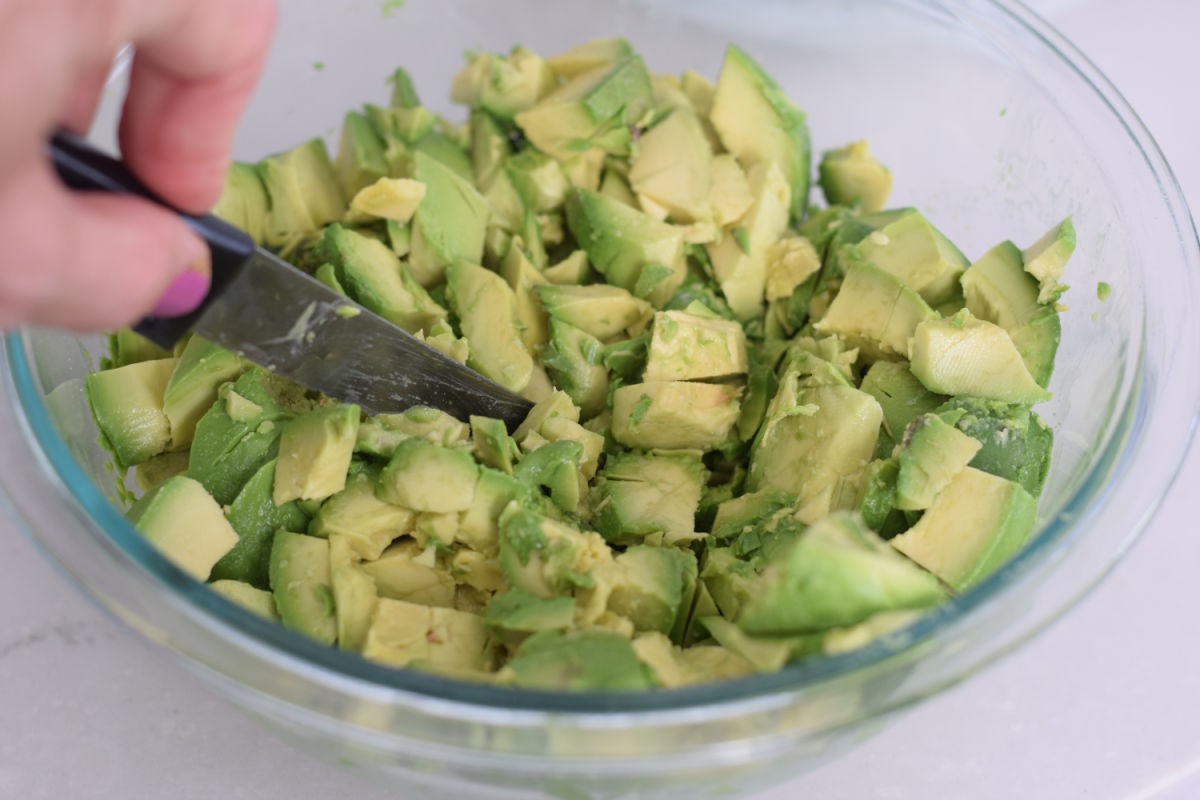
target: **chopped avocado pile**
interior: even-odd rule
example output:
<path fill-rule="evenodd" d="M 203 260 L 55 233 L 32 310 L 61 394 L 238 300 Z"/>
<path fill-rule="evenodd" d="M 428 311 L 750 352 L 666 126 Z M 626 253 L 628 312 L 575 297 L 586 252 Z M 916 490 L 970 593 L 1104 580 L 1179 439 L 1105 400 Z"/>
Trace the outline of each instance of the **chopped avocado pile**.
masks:
<path fill-rule="evenodd" d="M 887 206 L 893 177 L 860 140 L 830 149 L 814 164 L 805 115 L 756 61 L 731 44 L 714 83 L 689 69 L 681 76 L 653 73 L 625 39 L 601 39 L 546 58 L 521 46 L 507 54 L 473 53 L 449 91 L 470 112 L 459 125 L 423 107 L 409 75 L 397 69 L 390 102 L 348 112 L 334 157 L 317 138 L 255 164 L 234 164 L 216 212 L 347 297 L 536 404 L 513 433 L 495 418 L 457 420 L 429 407 L 366 418 L 359 408 L 305 391 L 197 337 L 167 353 L 124 329 L 111 335 L 111 357 L 85 384 L 97 425 L 120 470 L 135 468 L 142 494 L 128 517 L 168 559 L 236 604 L 312 638 L 382 663 L 508 686 L 584 691 L 641 690 L 731 678 L 855 647 L 979 583 L 1021 548 L 1033 530 L 1053 436 L 1031 407 L 1045 399 L 1059 339 L 1063 268 L 1076 243 L 1069 217 L 1024 249 L 1004 241 L 972 262 L 915 208 Z M 813 173 L 827 206 L 811 204 Z"/>

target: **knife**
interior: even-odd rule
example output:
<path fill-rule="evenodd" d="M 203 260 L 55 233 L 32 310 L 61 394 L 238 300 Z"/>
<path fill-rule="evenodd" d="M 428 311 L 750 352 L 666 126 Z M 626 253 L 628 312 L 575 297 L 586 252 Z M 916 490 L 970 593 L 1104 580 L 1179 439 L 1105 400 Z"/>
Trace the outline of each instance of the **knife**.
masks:
<path fill-rule="evenodd" d="M 162 347 L 171 349 L 188 330 L 221 346 L 274 373 L 340 401 L 357 404 L 369 415 L 400 411 L 416 405 L 434 406 L 464 421 L 472 414 L 502 419 L 511 432 L 522 422 L 533 404 L 414 337 L 254 243 L 247 234 L 211 215 L 195 216 L 178 212 L 148 190 L 119 160 L 107 156 L 77 136 L 59 131 L 51 139 L 48 152 L 61 180 L 72 189 L 134 194 L 174 211 L 209 244 L 212 257 L 211 289 L 202 304 L 188 315 L 172 318 L 146 317 L 133 327 L 138 333 Z"/>

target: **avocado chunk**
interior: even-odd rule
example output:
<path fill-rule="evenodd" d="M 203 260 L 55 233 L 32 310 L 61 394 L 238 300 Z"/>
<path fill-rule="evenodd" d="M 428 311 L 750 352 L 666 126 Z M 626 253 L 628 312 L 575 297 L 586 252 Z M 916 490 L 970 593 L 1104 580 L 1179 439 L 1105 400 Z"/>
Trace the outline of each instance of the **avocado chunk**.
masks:
<path fill-rule="evenodd" d="M 908 343 L 919 323 L 939 317 L 920 296 L 892 274 L 869 263 L 852 263 L 845 274 L 842 285 L 825 315 L 813 327 L 819 333 L 839 335 L 853 347 L 859 347 L 865 357 L 874 360 L 907 358 Z"/>
<path fill-rule="evenodd" d="M 739 389 L 730 386 L 686 381 L 648 381 L 619 387 L 613 394 L 612 436 L 617 441 L 631 448 L 654 449 L 687 449 L 712 450 L 726 441 L 740 414 Z"/>
<path fill-rule="evenodd" d="M 269 560 L 274 534 L 277 530 L 304 531 L 308 524 L 308 517 L 293 500 L 277 507 L 272 498 L 276 461 L 272 459 L 259 468 L 244 485 L 225 513 L 228 521 L 239 537 L 237 544 L 211 568 L 212 580 L 227 579 L 241 581 L 261 589 L 269 588 Z"/>
<path fill-rule="evenodd" d="M 408 509 L 441 513 L 467 510 L 471 505 L 479 470 L 469 451 L 435 446 L 421 439 L 407 439 L 399 444 L 380 477 L 377 494 L 380 499 Z"/>
<path fill-rule="evenodd" d="M 898 441 L 904 431 L 913 420 L 938 408 L 947 398 L 943 395 L 932 393 L 911 373 L 907 365 L 899 362 L 879 361 L 872 365 L 862 379 L 860 389 L 875 398 L 882 407 L 885 433 L 894 441 Z"/>
<path fill-rule="evenodd" d="M 602 284 L 588 285 L 545 285 L 537 287 L 537 296 L 549 315 L 602 340 L 611 338 L 648 320 L 654 312 L 652 306 L 644 300 L 637 298 L 621 287 Z"/>
<path fill-rule="evenodd" d="M 337 629 L 334 599 L 331 583 L 330 547 L 327 540 L 302 534 L 280 530 L 275 534 L 271 550 L 269 574 L 275 603 L 283 624 L 290 629 L 326 644 L 333 644 L 336 639 Z"/>
<path fill-rule="evenodd" d="M 925 414 L 914 420 L 905 430 L 898 454 L 898 471 L 896 487 L 896 508 L 903 510 L 919 510 L 928 508 L 958 473 L 969 464 L 981 447 L 980 442 L 947 423 L 935 414 Z"/>
<path fill-rule="evenodd" d="M 411 219 L 425 194 L 425 185 L 417 181 L 406 178 L 383 177 L 357 191 L 352 197 L 350 204 L 351 211 L 357 214 L 389 220 L 406 225 Z"/>
<path fill-rule="evenodd" d="M 621 287 L 659 307 L 667 302 L 683 282 L 686 272 L 686 263 L 681 230 L 603 194 L 576 187 L 568 193 L 565 206 L 568 225 L 580 247 L 586 251 L 590 263 L 605 276 L 608 283 Z"/>
<path fill-rule="evenodd" d="M 339 404 L 317 408 L 289 423 L 281 435 L 276 470 L 273 499 L 278 506 L 292 500 L 322 500 L 342 490 L 345 486 L 347 473 L 353 454 L 361 413 L 358 405 Z"/>
<path fill-rule="evenodd" d="M 226 599 L 238 606 L 269 621 L 278 622 L 279 618 L 271 592 L 238 580 L 222 579 L 211 582 L 209 588 Z"/>
<path fill-rule="evenodd" d="M 362 651 L 364 658 L 396 667 L 412 665 L 434 670 L 457 670 L 490 671 L 494 658 L 494 643 L 482 618 L 478 615 L 450 608 L 430 607 L 388 598 L 380 598 L 375 608 Z"/>
<path fill-rule="evenodd" d="M 110 446 L 119 470 L 143 462 L 167 449 L 171 441 L 171 427 L 163 408 L 163 395 L 178 359 L 168 358 L 140 362 L 92 373 L 85 378 L 85 391 L 93 417 L 104 441 Z"/>
<path fill-rule="evenodd" d="M 931 306 L 936 306 L 951 298 L 959 289 L 959 278 L 969 264 L 961 252 L 920 213 L 908 213 L 868 235 L 856 245 L 858 254 L 862 260 L 894 275 L 915 291 Z"/>
<path fill-rule="evenodd" d="M 145 361 L 173 358 L 173 352 L 160 347 L 129 328 L 120 328 L 110 333 L 108 338 L 109 346 L 109 359 L 101 361 L 101 369 L 111 369 Z"/>
<path fill-rule="evenodd" d="M 889 171 L 870 154 L 867 140 L 859 140 L 840 148 L 833 149 L 824 153 L 819 166 L 819 181 L 828 205 L 858 205 L 864 212 L 877 212 L 885 207 L 892 185 L 892 177 Z"/>
<path fill-rule="evenodd" d="M 575 601 L 569 597 L 541 598 L 520 589 L 513 589 L 492 599 L 482 616 L 486 623 L 499 631 L 520 634 L 534 633 L 545 630 L 565 630 L 573 626 L 575 611 Z"/>
<path fill-rule="evenodd" d="M 358 557 L 368 561 L 375 561 L 394 540 L 411 532 L 414 524 L 414 515 L 411 510 L 378 499 L 379 471 L 374 467 L 361 470 L 347 479 L 346 486 L 323 502 L 308 527 L 308 534 L 326 538 L 338 536 L 348 542 Z"/>
<path fill-rule="evenodd" d="M 499 519 L 499 563 L 510 586 L 522 589 L 539 597 L 570 595 L 577 587 L 593 586 L 592 571 L 601 565 L 612 562 L 612 553 L 601 537 L 593 532 L 585 532 L 521 506 L 519 502 L 513 501 L 505 508 Z"/>
<path fill-rule="evenodd" d="M 505 162 L 504 167 L 526 209 L 537 214 L 551 212 L 561 208 L 570 185 L 558 161 L 546 154 L 533 149 L 526 149 L 508 158 Z"/>
<path fill-rule="evenodd" d="M 217 399 L 218 387 L 226 382 L 235 380 L 248 366 L 239 356 L 203 338 L 193 335 L 184 348 L 163 393 L 163 410 L 170 424 L 172 449 L 184 449 L 190 446 L 198 420 Z"/>
<path fill-rule="evenodd" d="M 667 546 L 695 538 L 695 516 L 708 473 L 700 459 L 694 455 L 676 454 L 610 454 L 598 485 L 600 498 L 590 522 L 610 543 L 631 544 L 650 539 Z"/>
<path fill-rule="evenodd" d="M 749 210 L 738 221 L 739 228 L 745 232 L 743 241 L 732 232 L 717 243 L 705 245 L 717 281 L 730 307 L 738 319 L 745 320 L 761 313 L 766 288 L 768 251 L 783 235 L 787 227 L 791 190 L 784 174 L 775 162 L 763 161 L 750 167 L 746 176 L 753 202 Z"/>
<path fill-rule="evenodd" d="M 288 151 L 262 159 L 257 168 L 270 200 L 271 209 L 263 241 L 273 247 L 292 248 L 303 238 L 315 232 L 322 226 L 342 218 L 347 206 L 335 169 L 329 158 L 323 140 L 315 137 Z"/>
<path fill-rule="evenodd" d="M 529 384 L 534 366 L 532 357 L 521 336 L 515 294 L 500 276 L 482 267 L 458 261 L 447 270 L 448 299 L 461 324 L 463 334 L 471 345 L 467 364 L 485 376 L 516 392 L 520 392 Z"/>
<path fill-rule="evenodd" d="M 524 641 L 502 673 L 514 686 L 554 690 L 579 691 L 629 691 L 653 688 L 654 680 L 652 672 L 639 661 L 629 640 L 617 634 L 601 631 L 564 632 L 549 630 L 536 633 Z"/>
<path fill-rule="evenodd" d="M 967 308 L 978 318 L 998 325 L 1007 331 L 1034 380 L 1042 387 L 1048 385 L 1061 335 L 1061 326 L 1058 313 L 1053 304 L 1039 301 L 1039 282 L 1024 270 L 1021 251 L 1013 244 L 1006 241 L 992 248 L 962 275 L 962 284 Z"/>
<path fill-rule="evenodd" d="M 928 608 L 946 597 L 936 578 L 897 553 L 863 524 L 862 519 L 852 512 L 838 511 L 812 525 L 754 580 L 755 591 L 734 620 L 740 628 L 750 635 L 797 635 L 856 624 L 882 611 Z"/>
<path fill-rule="evenodd" d="M 477 462 L 484 466 L 494 468 L 511 476 L 513 470 L 513 462 L 519 455 L 516 444 L 508 434 L 503 422 L 497 419 L 475 415 L 470 415 L 469 419 L 472 431 L 473 454 Z"/>
<path fill-rule="evenodd" d="M 937 576 L 956 591 L 962 592 L 987 577 L 1017 553 L 1031 534 L 1036 520 L 1036 500 L 1018 484 L 968 466 L 958 474 L 911 529 L 890 540 L 893 547 Z"/>
<path fill-rule="evenodd" d="M 481 467 L 470 507 L 462 513 L 456 538 L 481 553 L 493 555 L 499 550 L 499 518 L 512 501 L 527 500 L 531 495 L 530 487 L 513 477 L 493 469 Z"/>
<path fill-rule="evenodd" d="M 636 55 L 622 60 L 597 66 L 573 77 L 543 97 L 533 106 L 515 115 L 514 120 L 529 141 L 540 150 L 556 158 L 564 160 L 593 145 L 615 155 L 628 155 L 631 138 L 631 128 L 652 105 L 652 95 L 649 77 L 642 59 Z"/>
<path fill-rule="evenodd" d="M 214 564 L 237 544 L 238 536 L 226 519 L 220 507 L 198 482 L 184 476 L 177 476 L 167 480 L 141 498 L 129 511 L 128 519 L 151 544 L 180 569 L 198 581 L 206 581 Z"/>
<path fill-rule="evenodd" d="M 624 38 L 599 38 L 585 42 L 557 55 L 551 56 L 546 59 L 548 65 L 561 78 L 570 79 L 601 66 L 624 60 L 635 55 L 633 49 Z"/>
<path fill-rule="evenodd" d="M 705 616 L 698 621 L 712 634 L 714 639 L 724 647 L 749 661 L 757 671 L 767 673 L 779 671 L 787 662 L 820 651 L 822 634 L 806 634 L 795 636 L 754 637 L 748 635 L 733 622 L 718 616 Z"/>
<path fill-rule="evenodd" d="M 1027 405 L 1011 404 L 965 396 L 950 399 L 936 409 L 936 413 L 959 430 L 979 441 L 982 446 L 971 462 L 970 466 L 1016 482 L 1035 498 L 1040 494 L 1049 470 L 1053 432 Z"/>
<path fill-rule="evenodd" d="M 408 264 L 413 276 L 423 286 L 429 287 L 441 282 L 448 266 L 458 260 L 478 264 L 482 258 L 485 229 L 490 212 L 488 204 L 471 183 L 437 160 L 419 151 L 414 156 L 412 178 L 424 184 L 426 192 L 412 219 L 411 247 Z"/>
<path fill-rule="evenodd" d="M 655 631 L 680 638 L 689 613 L 697 582 L 697 562 L 693 552 L 677 548 L 635 545 L 615 557 L 612 569 L 608 570 L 610 581 L 607 609 L 632 621 L 635 631 Z"/>
<path fill-rule="evenodd" d="M 796 497 L 781 490 L 764 490 L 749 493 L 724 501 L 718 506 L 712 525 L 712 537 L 720 542 L 754 530 L 779 512 L 791 509 L 795 505 Z"/>
<path fill-rule="evenodd" d="M 339 647 L 345 650 L 358 651 L 362 649 L 378 597 L 374 581 L 371 576 L 362 569 L 355 545 L 348 537 L 336 534 L 329 537 L 330 582 L 336 616 L 336 640 Z"/>
<path fill-rule="evenodd" d="M 243 230 L 260 246 L 264 241 L 270 210 L 266 189 L 255 165 L 235 160 L 230 166 L 226 173 L 223 191 L 212 211 L 213 215 Z"/>
<path fill-rule="evenodd" d="M 320 247 L 325 258 L 335 266 L 337 278 L 352 298 L 370 310 L 410 333 L 428 329 L 448 315 L 412 277 L 392 250 L 382 242 L 334 223 L 324 230 Z"/>
<path fill-rule="evenodd" d="M 868 528 L 887 539 L 909 526 L 903 514 L 897 508 L 897 483 L 899 475 L 899 464 L 896 458 L 874 460 L 865 467 L 861 489 L 856 507 Z"/>
<path fill-rule="evenodd" d="M 550 340 L 542 354 L 542 362 L 555 386 L 565 391 L 578 406 L 584 418 L 593 417 L 605 408 L 609 389 L 609 379 L 608 372 L 602 361 L 603 347 L 598 339 L 582 330 L 557 319 L 552 319 Z"/>
<path fill-rule="evenodd" d="M 950 319 L 929 320 L 919 324 L 910 343 L 911 371 L 929 391 L 949 395 L 970 395 L 1013 403 L 1036 403 L 1049 399 L 1050 393 L 1037 384 L 1029 372 L 1019 352 L 1006 331 L 997 325 L 975 318 L 966 308 Z"/>
<path fill-rule="evenodd" d="M 344 196 L 352 198 L 361 190 L 390 175 L 389 166 L 385 157 L 384 144 L 367 117 L 360 112 L 350 111 L 344 118 L 336 161 L 337 174 Z"/>
<path fill-rule="evenodd" d="M 535 289 L 547 283 L 541 272 L 535 268 L 520 246 L 511 246 L 501 265 L 501 274 L 512 289 L 515 297 L 517 316 L 520 322 L 522 339 L 530 353 L 538 353 L 549 337 L 549 323 L 547 313 L 537 299 Z"/>
<path fill-rule="evenodd" d="M 448 570 L 439 566 L 429 546 L 422 547 L 415 540 L 406 538 L 391 545 L 377 559 L 361 562 L 360 569 L 372 578 L 378 596 L 427 606 L 451 608 L 455 606 L 456 585 L 454 577 Z"/>
<path fill-rule="evenodd" d="M 662 207 L 673 222 L 685 224 L 712 220 L 713 213 L 709 198 L 713 182 L 712 167 L 712 150 L 699 119 L 689 105 L 685 107 L 677 107 L 663 119 L 639 136 L 637 151 L 631 160 L 628 178 L 632 191 Z"/>
<path fill-rule="evenodd" d="M 586 492 L 586 482 L 582 476 L 581 462 L 584 449 L 578 442 L 564 440 L 545 443 L 524 455 L 514 470 L 513 477 L 534 489 L 545 487 L 556 505 L 563 510 L 572 513 L 578 510 L 581 496 Z"/>
<path fill-rule="evenodd" d="M 1039 281 L 1038 303 L 1054 303 L 1068 287 L 1059 283 L 1067 262 L 1074 251 L 1076 243 L 1076 233 L 1071 217 L 1067 217 L 1031 246 L 1022 251 L 1022 257 L 1025 270 Z"/>
<path fill-rule="evenodd" d="M 559 285 L 571 285 L 582 284 L 586 282 L 591 271 L 586 252 L 582 250 L 575 250 L 554 265 L 548 267 L 543 271 L 543 275 L 549 283 Z"/>
<path fill-rule="evenodd" d="M 788 98 L 783 90 L 761 66 L 736 45 L 729 44 L 717 82 L 709 118 L 726 149 L 748 168 L 763 163 L 773 163 L 777 165 L 790 189 L 789 214 L 798 220 L 806 213 L 811 167 L 811 149 L 805 115 Z"/>
<path fill-rule="evenodd" d="M 745 334 L 741 326 L 733 321 L 687 313 L 682 311 L 661 311 L 656 313 L 643 377 L 645 381 L 707 380 L 727 378 L 745 375 L 748 371 L 748 360 Z"/>
<path fill-rule="evenodd" d="M 489 53 L 475 54 L 466 68 L 453 78 L 451 92 L 451 101 L 484 110 L 500 119 L 510 120 L 515 114 L 529 108 L 557 86 L 556 75 L 541 57 L 524 47 L 518 45 L 505 57 Z"/>

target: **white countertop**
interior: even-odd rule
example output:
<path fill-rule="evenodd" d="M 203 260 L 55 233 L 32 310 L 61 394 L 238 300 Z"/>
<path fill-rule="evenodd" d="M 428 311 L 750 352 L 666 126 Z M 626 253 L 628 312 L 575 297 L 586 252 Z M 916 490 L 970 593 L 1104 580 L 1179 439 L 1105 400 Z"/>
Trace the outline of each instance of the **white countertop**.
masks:
<path fill-rule="evenodd" d="M 1140 543 L 1103 585 L 1068 615 L 1012 657 L 910 712 L 847 755 L 783 787 L 757 795 L 752 800 L 782 800 L 804 795 L 829 800 L 1008 800 L 1017 796 L 1029 800 L 1182 800 L 1200 797 L 1200 648 L 1196 617 L 1200 604 L 1200 539 L 1188 503 L 1200 481 L 1200 449 L 1194 447 L 1178 482 Z M 5 520 L 0 522 L 0 690 L 0 798 L 235 799 L 268 800 L 348 796 L 363 800 L 404 797 L 298 753 L 249 721 L 150 646 L 94 609 Z M 1109 75 L 1153 132 L 1195 207 L 1200 207 L 1200 155 L 1194 142 L 1200 125 L 1195 88 L 1200 62 L 1194 39 L 1200 28 L 1200 4 L 1189 0 L 1044 0 L 1036 5 Z"/>

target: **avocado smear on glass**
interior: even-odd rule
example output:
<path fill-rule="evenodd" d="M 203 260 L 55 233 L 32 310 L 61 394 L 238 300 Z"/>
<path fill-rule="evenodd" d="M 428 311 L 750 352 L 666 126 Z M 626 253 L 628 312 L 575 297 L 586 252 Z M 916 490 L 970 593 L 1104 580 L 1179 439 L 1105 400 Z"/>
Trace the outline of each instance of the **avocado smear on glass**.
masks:
<path fill-rule="evenodd" d="M 1070 217 L 1024 249 L 1006 240 L 972 262 L 917 209 L 886 206 L 893 177 L 860 140 L 828 150 L 814 165 L 805 115 L 752 56 L 730 44 L 715 84 L 689 69 L 681 76 L 651 73 L 627 40 L 597 39 L 546 59 L 525 48 L 471 55 L 450 92 L 470 113 L 456 125 L 423 107 L 408 73 L 397 69 L 391 102 L 347 112 L 333 158 L 320 138 L 231 170 L 215 212 L 357 303 L 536 403 L 511 436 L 497 419 L 458 420 L 424 406 L 368 418 L 357 407 L 312 394 L 196 337 L 166 352 L 125 329 L 110 335 L 110 356 L 85 384 L 95 422 L 121 473 L 133 466 L 142 495 L 128 517 L 170 560 L 232 602 L 314 639 L 378 662 L 498 685 L 579 691 L 638 691 L 733 678 L 860 646 L 979 583 L 1020 549 L 1032 533 L 1053 436 L 1031 407 L 1045 398 L 1059 338 L 1063 269 L 1076 244 Z M 808 196 L 814 172 L 826 207 Z"/>

